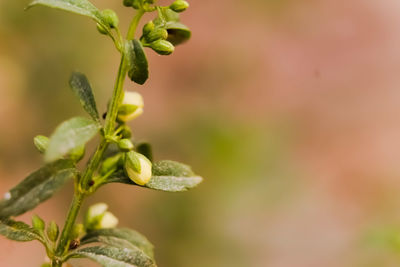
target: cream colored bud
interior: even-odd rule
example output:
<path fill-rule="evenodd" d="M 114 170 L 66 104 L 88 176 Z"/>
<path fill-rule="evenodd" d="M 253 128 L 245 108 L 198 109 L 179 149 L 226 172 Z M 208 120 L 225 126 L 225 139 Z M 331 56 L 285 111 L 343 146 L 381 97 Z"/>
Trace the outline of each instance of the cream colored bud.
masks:
<path fill-rule="evenodd" d="M 101 219 L 98 225 L 99 228 L 113 228 L 117 226 L 118 222 L 118 218 L 117 218 L 110 212 L 105 212 L 105 213 Z"/>
<path fill-rule="evenodd" d="M 143 113 L 144 102 L 142 97 L 139 93 L 135 92 L 125 92 L 124 95 L 123 101 L 119 108 L 118 113 L 118 120 L 124 122 L 130 121 L 130 120 L 134 119 Z"/>
<path fill-rule="evenodd" d="M 139 185 L 144 185 L 149 182 L 152 176 L 152 164 L 149 159 L 147 159 L 144 155 L 131 151 L 126 154 L 125 163 L 125 169 L 128 176 L 132 181 Z"/>

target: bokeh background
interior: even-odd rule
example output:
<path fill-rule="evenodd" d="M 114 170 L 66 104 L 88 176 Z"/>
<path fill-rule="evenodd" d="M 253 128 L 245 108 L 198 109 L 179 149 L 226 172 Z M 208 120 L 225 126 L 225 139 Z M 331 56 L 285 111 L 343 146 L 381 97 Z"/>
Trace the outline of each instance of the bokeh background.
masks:
<path fill-rule="evenodd" d="M 191 1 L 190 9 L 181 16 L 194 33 L 190 42 L 178 48 L 172 56 L 162 57 L 148 50 L 151 78 L 145 86 L 137 86 L 127 81 L 126 90 L 138 90 L 145 97 L 145 114 L 132 123 L 136 139 L 150 141 L 153 145 L 156 159 L 171 159 L 188 163 L 206 181 L 195 190 L 180 194 L 171 194 L 118 185 L 110 185 L 88 200 L 86 206 L 100 201 L 109 203 L 110 210 L 119 216 L 121 226 L 131 227 L 146 235 L 156 246 L 156 256 L 160 267 L 308 267 L 400 266 L 400 2 L 395 0 L 372 1 L 356 0 L 247 0 Z M 84 112 L 68 88 L 67 81 L 72 70 L 79 70 L 87 74 L 94 88 L 100 110 L 104 110 L 112 89 L 119 58 L 111 42 L 97 33 L 94 23 L 86 18 L 46 8 L 36 8 L 24 13 L 28 0 L 0 0 L 0 194 L 4 193 L 43 162 L 32 143 L 32 137 L 38 134 L 49 135 L 60 121 Z M 15 243 L 0 237 L 0 266 L 40 266 L 44 258 L 44 252 L 38 243 Z M 63 225 L 71 197 L 72 184 L 54 198 L 19 219 L 29 222 L 33 213 Z M 100 8 L 113 8 L 119 12 L 123 31 L 134 13 L 118 1 L 92 0 Z M 86 262 L 75 262 L 75 266 L 93 266 Z"/>

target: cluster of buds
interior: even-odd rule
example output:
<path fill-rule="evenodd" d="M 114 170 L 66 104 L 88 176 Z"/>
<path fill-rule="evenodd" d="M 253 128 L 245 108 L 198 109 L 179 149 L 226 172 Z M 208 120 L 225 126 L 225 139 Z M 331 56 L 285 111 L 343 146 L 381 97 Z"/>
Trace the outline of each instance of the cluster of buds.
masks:
<path fill-rule="evenodd" d="M 157 25 L 152 21 L 151 21 L 144 25 L 143 30 L 143 34 L 140 41 L 144 42 L 144 45 L 149 47 L 151 48 L 156 52 L 161 55 L 168 55 L 172 53 L 173 53 L 175 48 L 173 44 L 167 40 L 168 36 L 168 32 L 166 28 L 162 25 Z"/>
<path fill-rule="evenodd" d="M 108 205 L 104 203 L 99 203 L 89 207 L 85 217 L 84 224 L 85 229 L 88 231 L 106 228 L 113 228 L 117 226 L 118 222 L 118 220 L 111 212 L 107 211 L 108 207 Z"/>

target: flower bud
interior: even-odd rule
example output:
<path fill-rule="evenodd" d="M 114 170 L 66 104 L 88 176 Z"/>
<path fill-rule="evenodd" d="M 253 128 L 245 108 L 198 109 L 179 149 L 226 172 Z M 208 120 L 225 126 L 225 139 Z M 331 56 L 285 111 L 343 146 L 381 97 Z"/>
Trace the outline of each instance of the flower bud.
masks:
<path fill-rule="evenodd" d="M 184 11 L 189 7 L 189 3 L 183 0 L 176 0 L 176 1 L 172 3 L 172 4 L 168 7 L 172 10 L 179 13 L 179 12 L 183 12 Z"/>
<path fill-rule="evenodd" d="M 70 239 L 78 239 L 84 232 L 84 225 L 82 224 L 75 224 L 73 229 L 71 235 Z"/>
<path fill-rule="evenodd" d="M 135 0 L 123 0 L 123 5 L 127 7 L 131 7 L 134 1 Z"/>
<path fill-rule="evenodd" d="M 134 146 L 130 139 L 122 139 L 118 142 L 118 146 L 120 150 L 124 152 L 128 152 L 132 150 L 133 150 Z"/>
<path fill-rule="evenodd" d="M 105 213 L 100 221 L 99 225 L 98 225 L 100 229 L 105 228 L 112 228 L 116 227 L 119 221 L 112 213 L 107 211 Z"/>
<path fill-rule="evenodd" d="M 140 0 L 133 0 L 132 5 L 133 8 L 136 9 L 140 9 L 141 5 L 140 4 Z"/>
<path fill-rule="evenodd" d="M 92 205 L 88 210 L 86 214 L 85 221 L 85 227 L 88 231 L 93 230 L 104 228 L 111 228 L 115 227 L 118 223 L 118 219 L 110 212 L 107 211 L 108 207 L 107 204 L 103 203 L 97 203 L 99 204 Z"/>
<path fill-rule="evenodd" d="M 126 138 L 130 139 L 132 136 L 132 132 L 130 128 L 126 125 L 123 125 L 123 127 L 120 133 L 120 135 L 122 138 Z"/>
<path fill-rule="evenodd" d="M 123 154 L 118 154 L 104 160 L 100 169 L 100 174 L 103 175 L 104 175 L 108 173 L 113 170 L 116 170 L 118 167 L 119 166 L 122 155 Z M 121 164 L 122 166 L 122 163 Z"/>
<path fill-rule="evenodd" d="M 143 36 L 147 36 L 148 34 L 154 30 L 155 26 L 156 25 L 152 22 L 154 21 L 151 21 L 147 23 L 143 26 Z"/>
<path fill-rule="evenodd" d="M 32 224 L 33 228 L 37 230 L 42 231 L 45 229 L 45 223 L 39 216 L 35 215 L 33 215 L 32 220 Z"/>
<path fill-rule="evenodd" d="M 83 145 L 78 147 L 77 147 L 70 151 L 69 156 L 74 162 L 79 162 L 84 157 L 85 153 L 85 146 Z"/>
<path fill-rule="evenodd" d="M 168 55 L 174 52 L 174 48 L 173 44 L 168 41 L 164 40 L 158 40 L 156 41 L 151 43 L 150 46 L 154 51 L 161 55 Z"/>
<path fill-rule="evenodd" d="M 134 182 L 139 185 L 144 185 L 149 182 L 152 176 L 152 164 L 144 155 L 134 152 L 135 151 L 131 151 L 127 153 L 126 152 L 125 163 L 125 169 L 126 173 L 130 179 Z"/>
<path fill-rule="evenodd" d="M 47 149 L 49 141 L 49 138 L 45 136 L 41 135 L 39 135 L 34 138 L 34 144 L 36 148 L 37 148 L 40 153 L 44 153 Z"/>
<path fill-rule="evenodd" d="M 50 240 L 54 242 L 57 240 L 59 233 L 59 228 L 57 224 L 53 221 L 51 221 L 47 228 L 47 235 Z"/>
<path fill-rule="evenodd" d="M 98 23 L 96 25 L 97 29 L 99 32 L 100 33 L 106 35 L 108 34 L 107 30 L 101 25 Z"/>
<path fill-rule="evenodd" d="M 144 105 L 142 96 L 139 93 L 135 92 L 125 92 L 122 104 L 120 106 L 118 111 L 118 115 L 117 119 L 122 122 L 126 122 L 133 119 L 137 117 L 143 113 L 143 107 Z"/>
<path fill-rule="evenodd" d="M 106 9 L 101 11 L 101 14 L 104 19 L 109 26 L 109 27 L 114 28 L 116 28 L 117 27 L 119 23 L 119 19 L 117 15 L 113 10 L 109 9 Z"/>
<path fill-rule="evenodd" d="M 158 27 L 159 28 L 156 28 L 152 31 L 146 35 L 145 34 L 145 38 L 146 42 L 151 43 L 157 40 L 164 40 L 168 38 L 168 32 L 166 29 Z"/>

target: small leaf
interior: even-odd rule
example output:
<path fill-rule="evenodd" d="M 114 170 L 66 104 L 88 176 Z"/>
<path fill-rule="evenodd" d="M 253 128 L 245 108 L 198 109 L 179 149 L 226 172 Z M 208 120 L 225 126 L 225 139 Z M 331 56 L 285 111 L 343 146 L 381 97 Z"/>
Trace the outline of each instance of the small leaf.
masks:
<path fill-rule="evenodd" d="M 96 246 L 83 248 L 73 252 L 67 258 L 89 258 L 97 262 L 103 266 L 108 267 L 156 267 L 156 265 L 152 259 L 139 249 L 135 248 L 125 248 L 115 247 L 107 245 L 100 246 Z"/>
<path fill-rule="evenodd" d="M 100 242 L 114 246 L 119 247 L 127 243 L 131 246 L 128 247 L 134 246 L 139 248 L 151 258 L 154 258 L 153 246 L 148 240 L 148 239 L 139 233 L 133 230 L 125 228 L 111 228 L 109 229 L 101 229 L 90 232 L 81 239 L 81 244 L 86 244 L 94 242 Z"/>
<path fill-rule="evenodd" d="M 171 161 L 161 161 L 153 164 L 152 171 L 153 175 L 149 182 L 142 186 L 153 189 L 170 192 L 182 192 L 195 187 L 203 181 L 202 177 L 194 175 L 192 171 L 189 166 L 177 162 Z M 124 171 L 118 171 L 113 175 L 106 179 L 103 183 L 123 183 L 125 184 L 138 185 L 128 178 Z"/>
<path fill-rule="evenodd" d="M 142 45 L 140 41 L 135 39 L 128 42 L 126 46 L 128 57 L 128 75 L 131 80 L 141 85 L 145 83 L 149 76 L 147 59 Z"/>
<path fill-rule="evenodd" d="M 42 239 L 40 235 L 35 230 L 25 223 L 23 222 L 18 221 L 14 221 L 10 219 L 3 219 L 5 220 L 0 220 L 0 235 L 2 235 L 11 240 L 17 241 L 24 242 L 35 240 L 38 240 L 42 242 Z"/>
<path fill-rule="evenodd" d="M 87 78 L 84 74 L 77 72 L 73 72 L 70 78 L 69 83 L 72 90 L 79 98 L 81 104 L 87 113 L 91 116 L 93 120 L 97 121 L 101 121 L 100 120 L 94 96 L 89 82 Z"/>
<path fill-rule="evenodd" d="M 6 218 L 12 216 L 17 216 L 26 212 L 34 208 L 41 203 L 53 196 L 55 192 L 59 189 L 74 175 L 76 170 L 72 161 L 68 160 L 60 160 L 55 162 L 48 164 L 34 172 L 19 184 L 5 194 L 4 200 L 0 201 L 0 218 Z"/>
<path fill-rule="evenodd" d="M 101 14 L 101 13 L 92 3 L 87 0 L 35 0 L 29 4 L 27 8 L 28 9 L 37 5 L 41 5 L 62 10 L 67 11 L 92 18 L 94 20 L 109 31 L 109 27 L 107 23 Z"/>
<path fill-rule="evenodd" d="M 67 120 L 57 127 L 55 131 L 50 138 L 48 149 L 46 151 L 45 156 L 45 160 L 48 162 L 58 159 L 65 155 L 73 149 L 83 145 L 95 136 L 98 131 L 100 127 L 99 124 L 89 119 L 81 117 L 74 117 L 74 118 Z"/>
<path fill-rule="evenodd" d="M 191 32 L 189 28 L 183 24 L 179 22 L 168 22 L 166 23 L 166 27 L 168 34 L 168 36 L 167 41 L 171 42 L 174 46 L 179 45 L 189 40 L 191 36 Z"/>

